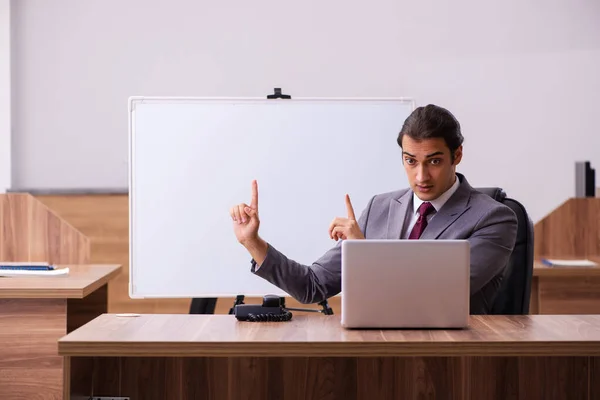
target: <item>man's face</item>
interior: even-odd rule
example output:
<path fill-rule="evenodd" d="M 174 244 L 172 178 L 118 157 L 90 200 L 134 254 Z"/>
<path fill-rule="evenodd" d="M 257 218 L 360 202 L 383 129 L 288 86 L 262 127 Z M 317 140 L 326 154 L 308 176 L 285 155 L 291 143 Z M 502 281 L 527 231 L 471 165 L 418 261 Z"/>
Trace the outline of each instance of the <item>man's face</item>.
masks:
<path fill-rule="evenodd" d="M 402 138 L 403 163 L 411 188 L 420 199 L 424 201 L 430 201 L 437 198 L 453 185 L 455 177 L 455 167 L 459 164 L 462 157 L 462 145 L 456 150 L 454 162 L 452 162 L 450 151 L 443 138 L 434 138 L 417 141 L 407 136 Z"/>

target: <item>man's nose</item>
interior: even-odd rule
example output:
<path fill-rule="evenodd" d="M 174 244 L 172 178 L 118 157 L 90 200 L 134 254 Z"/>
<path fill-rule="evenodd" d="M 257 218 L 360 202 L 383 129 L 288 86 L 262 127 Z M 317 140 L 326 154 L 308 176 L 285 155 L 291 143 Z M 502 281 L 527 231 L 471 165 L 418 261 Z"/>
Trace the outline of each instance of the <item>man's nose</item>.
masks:
<path fill-rule="evenodd" d="M 429 180 L 430 176 L 428 170 L 428 168 L 422 164 L 420 164 L 417 168 L 417 177 L 416 175 L 417 182 L 425 182 Z"/>

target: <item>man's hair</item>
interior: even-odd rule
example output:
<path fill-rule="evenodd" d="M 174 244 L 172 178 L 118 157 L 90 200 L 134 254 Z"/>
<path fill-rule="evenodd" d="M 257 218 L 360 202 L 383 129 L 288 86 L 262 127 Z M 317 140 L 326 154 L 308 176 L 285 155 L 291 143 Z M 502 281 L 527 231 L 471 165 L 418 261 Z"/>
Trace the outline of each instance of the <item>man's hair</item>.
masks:
<path fill-rule="evenodd" d="M 397 140 L 398 145 L 402 148 L 402 140 L 405 135 L 417 141 L 434 138 L 443 138 L 450 151 L 452 161 L 454 162 L 455 152 L 462 144 L 464 139 L 462 135 L 460 125 L 458 121 L 447 109 L 431 104 L 416 108 L 405 121 L 399 134 Z"/>

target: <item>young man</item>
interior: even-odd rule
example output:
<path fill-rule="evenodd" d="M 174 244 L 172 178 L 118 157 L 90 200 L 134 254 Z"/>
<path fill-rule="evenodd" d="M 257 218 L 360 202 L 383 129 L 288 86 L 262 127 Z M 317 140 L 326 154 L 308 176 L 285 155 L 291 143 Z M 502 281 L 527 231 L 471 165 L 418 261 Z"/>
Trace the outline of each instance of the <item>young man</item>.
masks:
<path fill-rule="evenodd" d="M 404 123 L 397 140 L 403 155 L 403 163 L 411 188 L 377 195 L 371 198 L 366 208 L 357 221 L 349 197 L 346 195 L 348 218 L 334 218 L 328 230 L 332 239 L 467 239 L 470 243 L 471 272 L 470 279 L 470 314 L 488 314 L 499 288 L 506 264 L 515 244 L 517 228 L 517 218 L 510 208 L 473 189 L 463 175 L 456 173 L 456 166 L 461 162 L 463 151 L 460 124 L 448 110 L 434 105 L 415 109 Z M 230 210 L 236 237 L 252 256 L 252 272 L 276 285 L 302 303 L 316 303 L 341 292 L 341 241 L 311 265 L 303 265 L 288 258 L 259 236 L 258 189 L 255 180 L 252 184 L 252 196 L 250 205 L 241 203 Z"/>

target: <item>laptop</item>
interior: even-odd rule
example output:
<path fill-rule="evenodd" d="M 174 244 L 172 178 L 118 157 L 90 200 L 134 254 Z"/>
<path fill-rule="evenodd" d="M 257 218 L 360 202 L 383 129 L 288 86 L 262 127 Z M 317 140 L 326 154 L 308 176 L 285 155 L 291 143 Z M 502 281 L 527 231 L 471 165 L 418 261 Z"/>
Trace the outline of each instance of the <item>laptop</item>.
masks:
<path fill-rule="evenodd" d="M 470 246 L 467 240 L 345 240 L 342 244 L 342 284 L 341 323 L 344 328 L 464 328 L 468 326 L 469 315 L 470 283 Z"/>

